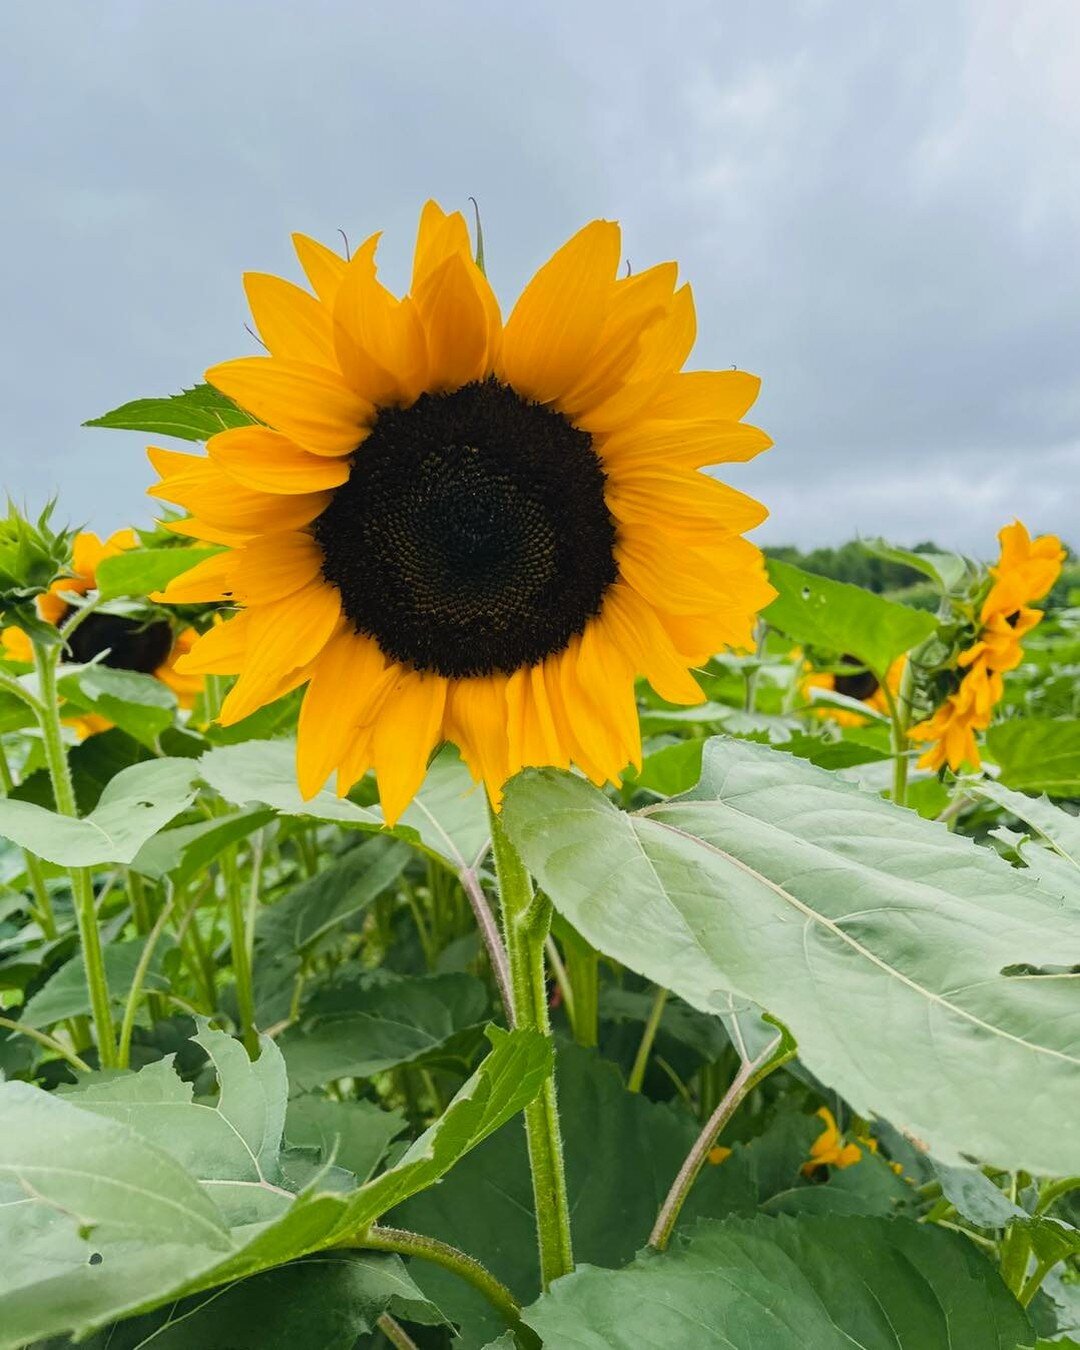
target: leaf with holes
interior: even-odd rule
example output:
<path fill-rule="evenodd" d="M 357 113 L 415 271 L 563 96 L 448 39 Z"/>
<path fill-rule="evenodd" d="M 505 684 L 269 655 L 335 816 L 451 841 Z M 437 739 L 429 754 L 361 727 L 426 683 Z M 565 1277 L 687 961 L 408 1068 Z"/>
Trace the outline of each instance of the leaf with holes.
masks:
<path fill-rule="evenodd" d="M 792 1030 L 805 1066 L 864 1114 L 881 1115 L 952 1163 L 966 1153 L 1007 1168 L 1056 1175 L 1080 1172 L 1080 1138 L 1059 1123 L 1080 1113 L 1079 1001 L 1080 915 L 1065 911 L 1023 874 L 992 852 L 779 751 L 718 738 L 706 746 L 701 782 L 685 796 L 628 816 L 587 783 L 552 771 L 526 772 L 508 786 L 504 811 L 507 827 L 544 891 L 592 945 L 706 1011 L 720 1011 L 732 992 L 759 1003 Z"/>

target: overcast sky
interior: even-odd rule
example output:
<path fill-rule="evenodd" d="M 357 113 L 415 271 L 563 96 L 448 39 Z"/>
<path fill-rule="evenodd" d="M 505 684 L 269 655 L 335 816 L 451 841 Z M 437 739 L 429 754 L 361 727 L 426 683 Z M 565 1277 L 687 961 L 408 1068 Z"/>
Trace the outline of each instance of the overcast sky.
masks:
<path fill-rule="evenodd" d="M 481 201 L 490 274 L 507 308 L 535 266 L 577 226 L 598 215 L 620 219 L 633 268 L 675 257 L 696 293 L 700 335 L 691 365 L 747 367 L 765 381 L 754 418 L 775 437 L 775 449 L 729 476 L 771 507 L 761 542 L 825 543 L 880 532 L 907 544 L 924 537 L 986 556 L 998 527 L 1013 516 L 1080 541 L 1080 4 L 1075 0 L 908 0 L 902 4 L 601 0 L 555 2 L 294 0 L 66 0 L 13 4 L 0 5 L 0 183 L 2 487 L 33 506 L 59 488 L 63 514 L 104 531 L 153 516 L 143 492 L 151 477 L 139 435 L 80 429 L 80 422 L 133 397 L 177 391 L 216 361 L 251 351 L 240 279 L 243 269 L 296 273 L 287 236 L 296 228 L 328 240 L 386 230 L 381 259 L 392 283 L 403 281 L 419 207 L 432 194 L 448 208 Z"/>

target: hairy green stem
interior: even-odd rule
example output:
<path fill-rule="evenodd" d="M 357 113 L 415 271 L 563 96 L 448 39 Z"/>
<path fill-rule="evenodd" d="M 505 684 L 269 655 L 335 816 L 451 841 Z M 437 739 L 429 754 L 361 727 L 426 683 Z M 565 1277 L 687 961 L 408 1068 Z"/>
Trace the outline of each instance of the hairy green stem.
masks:
<path fill-rule="evenodd" d="M 383 1313 L 377 1319 L 376 1325 L 390 1344 L 396 1350 L 418 1350 L 417 1344 L 395 1318 L 387 1313 Z"/>
<path fill-rule="evenodd" d="M 522 1330 L 534 1335 L 520 1324 L 520 1307 L 509 1290 L 477 1260 L 456 1248 L 435 1238 L 398 1228 L 375 1225 L 360 1233 L 345 1245 L 395 1253 L 428 1261 L 450 1271 L 469 1284 L 485 1297 L 516 1333 Z M 536 1339 L 531 1344 L 540 1345 Z"/>
<path fill-rule="evenodd" d="M 80 1072 L 91 1072 L 90 1066 L 77 1054 L 69 1050 L 57 1039 L 37 1029 L 25 1025 L 18 1021 L 0 1016 L 0 1026 L 16 1033 L 24 1035 L 58 1055 Z"/>
<path fill-rule="evenodd" d="M 878 676 L 880 686 L 885 696 L 889 712 L 891 728 L 891 747 L 893 754 L 893 777 L 891 798 L 898 805 L 906 805 L 910 744 L 908 738 L 908 728 L 912 707 L 912 696 L 914 689 L 914 664 L 910 656 L 905 663 L 898 694 L 894 697 L 888 687 L 887 676 Z"/>
<path fill-rule="evenodd" d="M 534 895 L 532 882 L 496 811 L 489 806 L 493 847 L 509 965 L 516 1027 L 532 1027 L 550 1039 L 545 964 L 545 943 L 551 920 L 550 901 Z M 534 1197 L 542 1287 L 546 1290 L 553 1280 L 573 1270 L 572 1242 L 554 1074 L 546 1079 L 539 1094 L 525 1110 L 526 1133 Z"/>
<path fill-rule="evenodd" d="M 794 1050 L 774 1055 L 775 1044 L 755 1061 L 743 1061 L 723 1098 L 709 1118 L 687 1156 L 662 1205 L 649 1238 L 649 1245 L 657 1250 L 665 1250 L 669 1243 L 681 1210 L 690 1191 L 721 1131 L 751 1091 L 770 1074 L 794 1057 Z"/>
<path fill-rule="evenodd" d="M 252 967 L 247 927 L 247 912 L 242 891 L 235 846 L 230 846 L 221 854 L 221 869 L 225 894 L 230 946 L 237 993 L 237 1004 L 242 1039 L 250 1056 L 255 1057 L 258 1052 L 258 1035 L 255 1025 L 255 1012 Z"/>
<path fill-rule="evenodd" d="M 77 924 L 84 962 L 100 1063 L 103 1068 L 116 1067 L 115 1031 L 95 905 L 90 869 L 74 867 L 69 870 Z M 60 648 L 50 649 L 35 641 L 34 655 L 39 684 L 39 723 L 56 806 L 59 813 L 74 818 L 79 816 L 61 728 L 57 682 L 57 664 Z"/>
<path fill-rule="evenodd" d="M 636 1094 L 641 1091 L 648 1062 L 667 1000 L 669 991 L 658 985 L 654 998 L 643 1032 L 636 1056 L 627 1083 L 627 1090 Z"/>
<path fill-rule="evenodd" d="M 46 938 L 51 941 L 59 935 L 55 916 L 40 860 L 29 849 L 21 850 L 31 890 L 34 896 L 34 913 Z M 0 782 L 4 795 L 9 795 L 16 785 L 6 754 L 0 744 Z"/>

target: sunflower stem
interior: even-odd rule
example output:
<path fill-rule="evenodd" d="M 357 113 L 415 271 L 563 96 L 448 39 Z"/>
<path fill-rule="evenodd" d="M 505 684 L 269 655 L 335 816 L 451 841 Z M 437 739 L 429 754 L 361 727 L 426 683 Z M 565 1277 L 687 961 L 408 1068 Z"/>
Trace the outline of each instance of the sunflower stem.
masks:
<path fill-rule="evenodd" d="M 534 895 L 530 876 L 509 838 L 496 811 L 489 805 L 493 847 L 501 904 L 516 1026 L 534 1028 L 550 1039 L 545 963 L 545 941 L 550 928 L 551 906 L 547 899 Z M 572 1240 L 554 1074 L 546 1079 L 538 1096 L 525 1110 L 526 1133 L 533 1188 L 542 1287 L 546 1290 L 553 1280 L 573 1270 Z"/>
<path fill-rule="evenodd" d="M 659 1028 L 669 992 L 665 987 L 657 986 L 653 1002 L 646 1022 L 638 1049 L 627 1083 L 627 1091 L 638 1094 L 642 1087 L 646 1070 L 657 1032 Z"/>
<path fill-rule="evenodd" d="M 116 1039 L 109 992 L 97 920 L 92 878 L 88 868 L 72 867 L 69 873 L 101 1068 L 116 1068 Z M 57 684 L 57 663 L 62 647 L 49 648 L 34 642 L 34 659 L 39 685 L 37 713 L 57 811 L 63 815 L 77 819 L 78 812 L 71 774 L 62 735 Z"/>
<path fill-rule="evenodd" d="M 660 1252 L 667 1248 L 683 1206 L 720 1133 L 752 1090 L 770 1074 L 794 1058 L 794 1049 L 778 1049 L 780 1043 L 775 1043 L 754 1061 L 743 1060 L 728 1089 L 708 1119 L 680 1169 L 661 1207 L 648 1241 L 649 1246 Z"/>
<path fill-rule="evenodd" d="M 879 676 L 879 686 L 884 692 L 889 712 L 891 727 L 891 746 L 893 753 L 893 781 L 891 795 L 893 802 L 902 806 L 906 804 L 909 758 L 908 728 L 912 705 L 912 696 L 914 689 L 914 664 L 910 656 L 905 664 L 898 693 L 894 698 L 889 690 L 887 679 Z"/>
<path fill-rule="evenodd" d="M 58 928 L 40 860 L 29 849 L 21 850 L 26 869 L 27 879 L 34 896 L 35 903 L 32 911 L 39 924 L 46 939 L 52 942 L 58 935 Z M 10 795 L 16 785 L 4 750 L 0 744 L 0 786 L 5 796 Z"/>
<path fill-rule="evenodd" d="M 252 968 L 248 938 L 247 911 L 241 885 L 235 846 L 230 846 L 221 855 L 221 868 L 225 893 L 231 955 L 236 986 L 237 1005 L 241 1035 L 249 1056 L 255 1058 L 258 1053 L 258 1035 L 255 1025 L 255 1011 Z"/>

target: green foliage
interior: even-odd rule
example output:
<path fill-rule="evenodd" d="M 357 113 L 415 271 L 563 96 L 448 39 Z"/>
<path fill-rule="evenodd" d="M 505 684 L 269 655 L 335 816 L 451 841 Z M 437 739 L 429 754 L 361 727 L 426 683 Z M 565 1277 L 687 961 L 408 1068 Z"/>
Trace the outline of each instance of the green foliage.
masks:
<path fill-rule="evenodd" d="M 1003 784 L 1020 791 L 1042 791 L 1056 797 L 1080 797 L 1080 719 L 1042 719 L 1030 718 L 1005 721 L 991 727 L 987 737 L 988 752 L 999 765 Z"/>
<path fill-rule="evenodd" d="M 221 551 L 216 548 L 184 546 L 183 541 L 177 538 L 175 547 L 133 549 L 105 559 L 97 568 L 96 575 L 100 595 L 107 600 L 123 597 L 146 597 L 165 588 L 172 579 Z"/>
<path fill-rule="evenodd" d="M 174 437 L 190 441 L 204 441 L 218 432 L 233 427 L 251 424 L 255 420 L 224 395 L 206 384 L 199 384 L 176 395 L 134 400 L 87 422 L 85 426 L 139 431 L 155 435 Z"/>
<path fill-rule="evenodd" d="M 1003 1285 L 982 1268 L 985 1261 L 964 1238 L 940 1230 L 894 1219 L 814 1217 L 799 1220 L 755 1218 L 703 1223 L 667 1256 L 644 1255 L 622 1271 L 608 1272 L 585 1267 L 563 1281 L 526 1311 L 526 1320 L 548 1344 L 594 1350 L 686 1344 L 692 1334 L 695 1347 L 733 1350 L 847 1350 L 853 1343 L 874 1350 L 951 1350 L 959 1346 L 1012 1350 L 1035 1342 L 1028 1322 Z"/>
<path fill-rule="evenodd" d="M 781 752 L 719 738 L 707 744 L 700 784 L 686 796 L 628 816 L 586 783 L 548 771 L 523 774 L 508 789 L 505 814 L 510 833 L 552 902 L 592 944 L 706 1011 L 730 991 L 759 1002 L 793 1030 L 803 1062 L 863 1114 L 881 1114 L 946 1157 L 968 1152 L 1004 1166 L 1047 1172 L 1080 1171 L 1080 1150 L 1041 1108 L 1047 1097 L 1080 1110 L 1080 1078 L 1069 1028 L 1073 991 L 1060 981 L 1034 989 L 1002 971 L 1020 961 L 1038 970 L 1080 950 L 1080 917 L 1058 912 L 1035 886 L 990 852 Z M 948 1078 L 949 1092 L 928 1093 L 927 1071 Z M 991 1077 L 970 1045 L 982 1045 L 996 1066 Z M 1043 1014 L 1032 1026 L 1032 999 Z"/>
<path fill-rule="evenodd" d="M 775 559 L 769 563 L 769 578 L 779 594 L 763 612 L 764 620 L 797 641 L 836 653 L 853 655 L 882 678 L 894 660 L 927 638 L 937 628 L 932 616 L 912 610 L 845 583 L 822 579 Z"/>
<path fill-rule="evenodd" d="M 944 554 L 932 543 L 920 543 L 912 550 L 899 549 L 876 540 L 851 540 L 837 547 L 823 547 L 804 552 L 792 546 L 766 546 L 764 551 L 768 557 L 829 579 L 862 587 L 876 593 L 898 590 L 919 582 L 923 577 L 951 575 L 955 569 L 954 555 Z"/>

